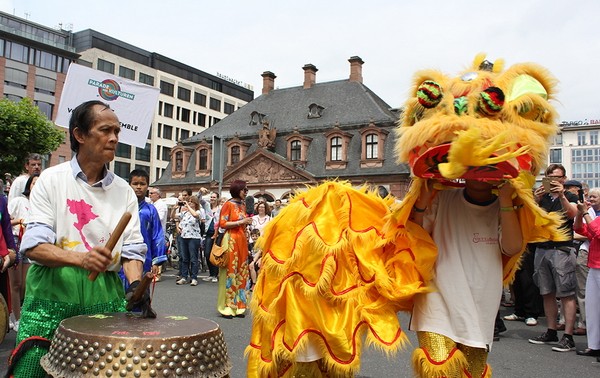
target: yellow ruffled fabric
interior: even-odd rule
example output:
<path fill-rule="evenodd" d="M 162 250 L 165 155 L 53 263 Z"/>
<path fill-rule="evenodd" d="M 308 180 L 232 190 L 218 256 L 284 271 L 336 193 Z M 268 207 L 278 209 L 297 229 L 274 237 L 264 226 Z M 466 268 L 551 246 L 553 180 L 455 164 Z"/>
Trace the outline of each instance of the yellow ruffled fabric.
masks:
<path fill-rule="evenodd" d="M 385 238 L 383 228 L 394 202 L 392 198 L 382 199 L 365 189 L 355 190 L 348 183 L 328 182 L 295 197 L 291 203 L 267 226 L 258 242 L 263 251 L 263 266 L 250 304 L 254 317 L 250 344 L 246 351 L 248 358 L 248 377 L 269 377 L 292 376 L 298 351 L 305 347 L 309 336 L 322 357 L 320 363 L 332 376 L 350 376 L 358 371 L 363 340 L 391 353 L 402 347 L 407 340 L 397 319 L 397 312 L 411 310 L 413 294 L 430 290 L 426 284 L 431 278 L 437 250 L 428 234 L 421 228 L 409 222 L 396 227 L 405 237 L 393 241 Z M 418 253 L 413 249 L 419 245 Z"/>

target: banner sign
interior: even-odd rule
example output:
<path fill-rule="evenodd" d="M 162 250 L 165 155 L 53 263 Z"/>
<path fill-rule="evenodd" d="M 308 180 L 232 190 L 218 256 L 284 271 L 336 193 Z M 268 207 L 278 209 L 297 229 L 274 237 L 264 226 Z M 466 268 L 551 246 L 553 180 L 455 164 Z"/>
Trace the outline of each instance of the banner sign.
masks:
<path fill-rule="evenodd" d="M 57 125 L 67 128 L 72 110 L 81 103 L 91 100 L 97 100 L 107 103 L 118 117 L 121 125 L 121 132 L 119 136 L 119 142 L 145 148 L 150 127 L 155 113 L 160 89 L 76 64 L 71 64 L 68 71 L 62 93 L 56 121 Z"/>

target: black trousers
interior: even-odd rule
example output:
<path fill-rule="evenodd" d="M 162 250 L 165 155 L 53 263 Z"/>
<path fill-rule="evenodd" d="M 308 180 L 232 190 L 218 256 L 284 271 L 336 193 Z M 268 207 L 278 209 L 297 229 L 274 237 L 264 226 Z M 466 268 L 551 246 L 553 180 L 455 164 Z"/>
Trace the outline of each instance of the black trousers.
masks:
<path fill-rule="evenodd" d="M 533 281 L 535 246 L 529 246 L 523 255 L 520 268 L 516 273 L 513 285 L 515 300 L 515 315 L 527 318 L 531 317 L 536 319 L 540 316 L 544 314 L 543 305 L 543 300 L 538 288 Z"/>

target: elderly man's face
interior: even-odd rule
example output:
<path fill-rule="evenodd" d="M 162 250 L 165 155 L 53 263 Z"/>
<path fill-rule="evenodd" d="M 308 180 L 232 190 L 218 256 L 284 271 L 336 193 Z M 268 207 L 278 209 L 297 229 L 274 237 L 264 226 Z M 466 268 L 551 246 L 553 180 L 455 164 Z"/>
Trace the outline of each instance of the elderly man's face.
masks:
<path fill-rule="evenodd" d="M 120 132 L 120 126 L 119 119 L 112 110 L 99 105 L 94 105 L 94 120 L 87 134 L 82 132 L 79 128 L 75 128 L 74 133 L 79 143 L 79 155 L 84 155 L 91 159 L 104 163 L 108 163 L 114 159 L 117 144 L 119 140 L 118 136 Z"/>
<path fill-rule="evenodd" d="M 29 175 L 38 174 L 40 174 L 42 167 L 42 162 L 41 160 L 31 159 L 26 163 L 25 167 L 28 172 Z"/>

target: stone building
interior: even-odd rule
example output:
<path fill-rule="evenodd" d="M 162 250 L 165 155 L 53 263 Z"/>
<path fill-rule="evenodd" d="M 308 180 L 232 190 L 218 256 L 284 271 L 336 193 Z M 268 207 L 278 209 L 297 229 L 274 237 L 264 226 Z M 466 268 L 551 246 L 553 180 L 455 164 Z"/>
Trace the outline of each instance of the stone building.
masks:
<path fill-rule="evenodd" d="M 359 56 L 350 57 L 350 74 L 348 79 L 321 83 L 316 80 L 317 68 L 311 64 L 304 65 L 304 82 L 302 86 L 275 89 L 275 74 L 267 71 L 262 74 L 263 82 L 262 95 L 250 102 L 209 129 L 178 143 L 171 151 L 171 160 L 164 174 L 154 184 L 169 196 L 187 188 L 197 191 L 202 187 L 212 190 L 221 190 L 227 196 L 228 184 L 235 179 L 247 180 L 251 195 L 269 200 L 287 197 L 296 190 L 329 179 L 347 180 L 357 187 L 365 184 L 385 186 L 393 195 L 404 196 L 409 178 L 409 167 L 404 164 L 397 164 L 394 156 L 395 126 L 399 113 L 363 84 L 363 61 Z"/>

